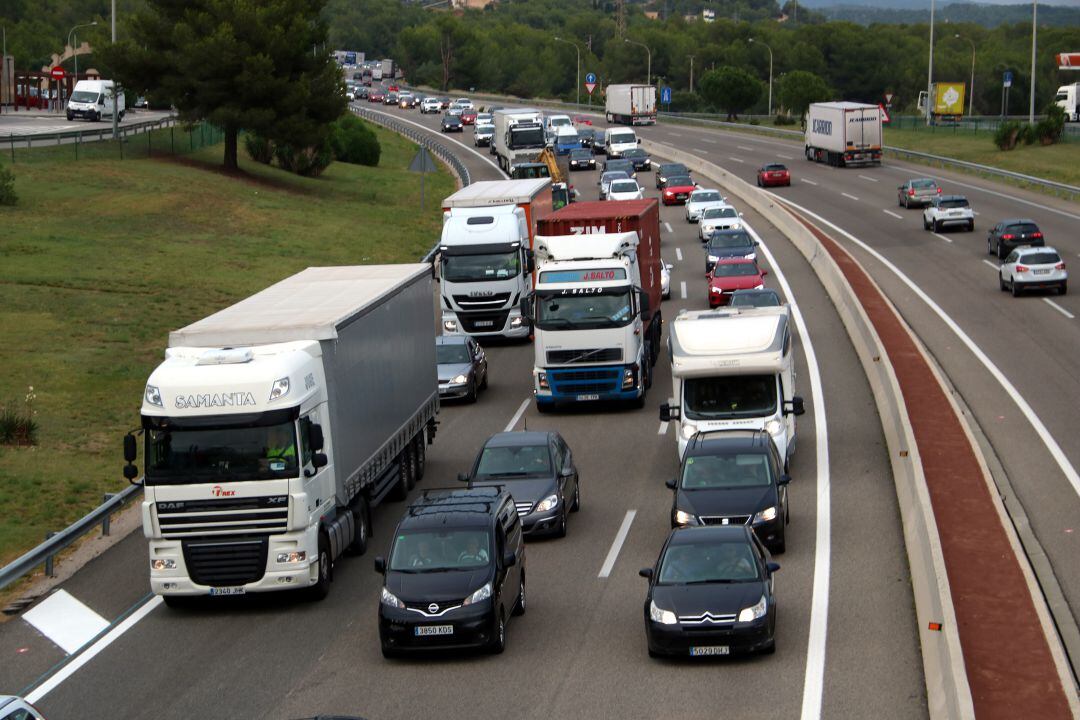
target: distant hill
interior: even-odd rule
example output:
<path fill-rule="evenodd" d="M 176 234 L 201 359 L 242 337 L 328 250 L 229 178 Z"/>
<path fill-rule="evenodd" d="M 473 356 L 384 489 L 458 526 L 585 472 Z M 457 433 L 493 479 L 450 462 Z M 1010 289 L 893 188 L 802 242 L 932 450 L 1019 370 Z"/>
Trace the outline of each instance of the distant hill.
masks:
<path fill-rule="evenodd" d="M 877 23 L 894 24 L 928 22 L 930 17 L 929 3 L 925 0 L 867 0 L 858 4 L 839 4 L 817 5 L 824 0 L 812 0 L 816 11 L 831 20 L 844 20 L 866 25 Z M 973 23 L 988 27 L 1018 23 L 1031 22 L 1032 4 L 997 5 L 969 3 L 953 3 L 946 5 L 938 4 L 934 19 L 939 22 L 962 22 Z M 1045 5 L 1040 1 L 1038 12 L 1039 26 L 1080 26 L 1080 7 Z M 811 6 L 811 2 L 803 1 L 802 5 Z"/>

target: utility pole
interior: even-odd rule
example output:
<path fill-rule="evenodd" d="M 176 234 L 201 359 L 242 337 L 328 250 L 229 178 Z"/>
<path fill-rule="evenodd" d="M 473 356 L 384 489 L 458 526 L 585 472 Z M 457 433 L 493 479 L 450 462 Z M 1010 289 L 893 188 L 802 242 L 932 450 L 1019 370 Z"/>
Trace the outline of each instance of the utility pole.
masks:
<path fill-rule="evenodd" d="M 928 79 L 926 102 L 926 124 L 930 126 L 932 117 L 932 86 L 933 64 L 934 32 L 935 0 L 931 0 L 931 18 L 930 23 L 929 56 Z"/>
<path fill-rule="evenodd" d="M 616 37 L 624 37 L 626 28 L 625 19 L 624 0 L 616 0 Z"/>
<path fill-rule="evenodd" d="M 116 26 L 116 0 L 112 0 L 111 5 L 111 42 L 115 44 L 117 39 Z"/>
<path fill-rule="evenodd" d="M 768 50 L 770 59 L 769 72 L 768 108 L 767 113 L 768 115 L 772 115 L 772 98 L 773 76 L 773 53 L 770 46 L 763 42 L 754 40 L 756 38 L 748 38 L 749 43 L 756 43 L 763 45 Z"/>
<path fill-rule="evenodd" d="M 1031 71 L 1030 90 L 1029 113 L 1029 123 L 1035 123 L 1035 97 L 1036 75 L 1036 52 L 1037 30 L 1037 0 L 1033 0 L 1032 40 L 1031 49 Z"/>
<path fill-rule="evenodd" d="M 968 114 L 970 118 L 973 114 L 974 97 L 975 62 L 976 48 L 974 42 L 971 38 L 964 37 L 959 34 L 953 36 L 958 39 L 965 39 L 971 44 L 972 50 L 972 54 L 971 75 L 969 91 Z"/>
<path fill-rule="evenodd" d="M 577 55 L 577 61 L 576 65 L 577 71 L 576 86 L 576 105 L 580 107 L 580 96 L 581 84 L 580 71 L 581 67 L 580 54 L 580 50 L 576 42 L 568 40 L 555 36 L 553 39 L 558 42 L 562 42 L 573 46 Z"/>
<path fill-rule="evenodd" d="M 693 79 L 694 55 L 689 55 L 690 64 L 689 87 L 690 93 L 693 93 L 693 86 L 694 88 Z"/>

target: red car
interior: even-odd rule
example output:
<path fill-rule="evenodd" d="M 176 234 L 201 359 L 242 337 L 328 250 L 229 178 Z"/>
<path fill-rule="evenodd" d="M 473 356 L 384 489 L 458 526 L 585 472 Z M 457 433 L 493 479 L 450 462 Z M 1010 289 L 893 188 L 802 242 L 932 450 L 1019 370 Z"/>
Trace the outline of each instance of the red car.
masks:
<path fill-rule="evenodd" d="M 477 111 L 474 109 L 463 109 L 460 116 L 463 125 L 475 125 L 477 115 Z"/>
<path fill-rule="evenodd" d="M 391 84 L 387 89 L 388 92 L 397 92 L 399 91 L 399 87 L 395 84 Z"/>
<path fill-rule="evenodd" d="M 760 187 L 777 186 L 790 186 L 791 182 L 790 172 L 785 165 L 778 163 L 768 163 L 760 168 L 757 173 L 757 184 Z"/>
<path fill-rule="evenodd" d="M 383 103 L 385 99 L 385 94 L 382 92 L 373 92 L 368 94 L 368 101 L 372 103 Z"/>
<path fill-rule="evenodd" d="M 698 187 L 688 175 L 682 175 L 669 177 L 662 185 L 662 201 L 664 205 L 685 205 L 691 193 Z"/>
<path fill-rule="evenodd" d="M 736 290 L 749 289 L 762 289 L 767 271 L 760 269 L 757 265 L 756 260 L 745 258 L 721 258 L 717 262 L 709 276 L 708 302 L 710 309 L 729 304 L 732 295 Z"/>
<path fill-rule="evenodd" d="M 572 122 L 575 124 L 579 124 L 589 126 L 593 124 L 591 119 L 589 117 L 582 115 L 576 115 L 572 117 Z"/>

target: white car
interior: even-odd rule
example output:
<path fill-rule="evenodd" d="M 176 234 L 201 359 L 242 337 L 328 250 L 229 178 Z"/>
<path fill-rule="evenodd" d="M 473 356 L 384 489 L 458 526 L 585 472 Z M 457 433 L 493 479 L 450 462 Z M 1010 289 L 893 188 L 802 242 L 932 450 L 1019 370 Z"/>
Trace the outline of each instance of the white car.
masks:
<path fill-rule="evenodd" d="M 924 229 L 937 232 L 947 225 L 960 225 L 966 227 L 968 232 L 972 232 L 975 226 L 974 213 L 967 200 L 964 196 L 954 195 L 942 195 L 932 199 L 923 211 L 923 221 Z"/>
<path fill-rule="evenodd" d="M 438 98 L 431 97 L 427 97 L 422 100 L 420 108 L 422 113 L 424 114 L 441 112 L 442 108 L 441 103 Z"/>
<path fill-rule="evenodd" d="M 687 221 L 691 223 L 698 222 L 702 213 L 706 208 L 718 206 L 725 204 L 725 200 L 719 190 L 710 188 L 699 188 L 691 193 L 685 205 L 685 212 Z"/>
<path fill-rule="evenodd" d="M 999 271 L 999 286 L 1002 291 L 1011 290 L 1014 297 L 1018 296 L 1023 292 L 1036 289 L 1057 289 L 1059 295 L 1067 294 L 1067 282 L 1068 276 L 1065 263 L 1058 252 L 1052 247 L 1041 246 L 1037 247 L 1023 246 L 1015 249 L 1004 259 Z"/>
<path fill-rule="evenodd" d="M 741 229 L 743 225 L 742 216 L 734 207 L 725 204 L 706 208 L 702 213 L 699 220 L 698 236 L 700 241 L 705 243 L 714 231 L 730 229 Z"/>
<path fill-rule="evenodd" d="M 661 257 L 660 264 L 660 270 L 662 294 L 662 299 L 670 299 L 670 294 L 671 271 L 673 265 L 666 263 Z"/>
<path fill-rule="evenodd" d="M 475 109 L 472 101 L 465 98 L 460 98 L 452 102 L 452 107 L 458 107 L 462 109 Z"/>
<path fill-rule="evenodd" d="M 611 181 L 606 194 L 606 200 L 635 200 L 644 198 L 644 190 L 634 179 L 616 179 Z"/>
<path fill-rule="evenodd" d="M 628 174 L 624 171 L 604 171 L 601 175 L 598 185 L 600 186 L 599 199 L 602 200 L 606 199 L 609 187 L 612 182 L 616 180 L 626 180 L 630 179 Z"/>
<path fill-rule="evenodd" d="M 477 112 L 475 124 L 477 125 L 494 125 L 494 119 L 493 114 L 488 112 L 478 113 Z"/>
<path fill-rule="evenodd" d="M 493 124 L 478 124 L 474 126 L 474 145 L 478 147 L 483 146 L 489 146 L 493 140 L 495 129 Z"/>
<path fill-rule="evenodd" d="M 44 720 L 44 716 L 35 707 L 25 700 L 19 697 L 13 696 L 0 695 L 0 717 L 4 720 Z"/>

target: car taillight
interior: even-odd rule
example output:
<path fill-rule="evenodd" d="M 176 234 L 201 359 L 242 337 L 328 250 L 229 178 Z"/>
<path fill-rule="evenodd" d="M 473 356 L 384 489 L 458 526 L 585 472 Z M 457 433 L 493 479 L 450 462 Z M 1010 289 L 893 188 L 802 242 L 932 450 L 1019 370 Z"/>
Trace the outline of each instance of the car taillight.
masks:
<path fill-rule="evenodd" d="M 1010 240 L 1014 239 L 1014 235 L 1010 234 L 1006 234 L 1002 236 L 1002 240 Z"/>
<path fill-rule="evenodd" d="M 1033 239 L 1034 238 L 1042 238 L 1043 236 L 1044 235 L 1040 232 L 1036 232 L 1032 234 Z"/>
<path fill-rule="evenodd" d="M 941 186 L 940 188 L 939 186 L 936 191 L 939 194 L 941 194 L 942 190 Z"/>
<path fill-rule="evenodd" d="M 915 190 L 914 188 L 910 188 L 909 191 L 909 196 L 914 196 L 915 194 Z"/>
<path fill-rule="evenodd" d="M 1066 266 L 1065 262 L 1061 262 L 1054 266 L 1056 270 L 1065 270 Z"/>
<path fill-rule="evenodd" d="M 1029 271 L 1029 268 L 1025 266 L 1020 265 L 1016 265 L 1015 268 L 1015 272 L 1020 273 L 1024 273 Z"/>

